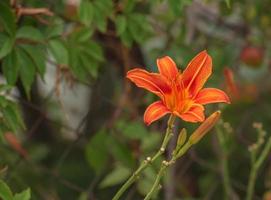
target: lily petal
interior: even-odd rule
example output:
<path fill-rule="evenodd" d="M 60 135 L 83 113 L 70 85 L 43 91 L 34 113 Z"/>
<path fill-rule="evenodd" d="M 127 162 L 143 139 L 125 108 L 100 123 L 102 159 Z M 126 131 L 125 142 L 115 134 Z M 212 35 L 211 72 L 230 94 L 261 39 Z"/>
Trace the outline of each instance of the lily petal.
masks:
<path fill-rule="evenodd" d="M 166 81 L 165 77 L 155 73 L 150 73 L 145 70 L 137 68 L 127 72 L 127 76 L 125 76 L 137 85 L 137 86 L 145 89 L 157 95 L 161 98 L 163 98 L 164 93 L 168 93 L 172 90 L 171 89 L 166 82 Z"/>
<path fill-rule="evenodd" d="M 170 80 L 174 80 L 178 74 L 178 69 L 175 63 L 169 56 L 165 56 L 165 57 L 158 59 L 157 60 L 157 64 L 160 74 L 164 76 Z"/>
<path fill-rule="evenodd" d="M 185 87 L 188 88 L 193 97 L 194 96 L 195 96 L 203 86 L 212 72 L 212 60 L 210 56 L 208 55 L 206 50 L 201 52 L 196 56 L 195 56 L 184 71 L 183 74 L 183 82 Z"/>
<path fill-rule="evenodd" d="M 230 100 L 226 93 L 221 90 L 214 88 L 205 88 L 201 90 L 196 97 L 195 102 L 204 105 L 206 104 L 222 102 L 226 103 L 230 103 Z"/>
<path fill-rule="evenodd" d="M 149 125 L 153 122 L 159 119 L 170 112 L 163 103 L 162 101 L 157 101 L 149 105 L 144 114 L 144 122 L 148 125 Z"/>
<path fill-rule="evenodd" d="M 179 117 L 185 121 L 190 122 L 194 122 L 192 123 L 199 122 L 200 122 L 204 121 L 205 117 L 204 112 L 204 107 L 202 105 L 198 104 L 194 104 L 190 109 L 190 110 L 183 114 L 178 115 Z"/>

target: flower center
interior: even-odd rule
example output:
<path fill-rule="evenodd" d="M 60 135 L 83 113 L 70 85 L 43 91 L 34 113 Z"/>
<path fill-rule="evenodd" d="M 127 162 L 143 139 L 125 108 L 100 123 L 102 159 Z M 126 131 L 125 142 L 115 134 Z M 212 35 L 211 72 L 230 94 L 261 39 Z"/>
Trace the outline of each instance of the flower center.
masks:
<path fill-rule="evenodd" d="M 168 109 L 172 112 L 177 112 L 180 114 L 187 112 L 191 107 L 193 105 L 193 101 L 190 95 L 188 90 L 179 82 L 175 81 L 172 81 L 171 86 L 172 91 L 168 94 L 165 94 L 164 102 Z"/>

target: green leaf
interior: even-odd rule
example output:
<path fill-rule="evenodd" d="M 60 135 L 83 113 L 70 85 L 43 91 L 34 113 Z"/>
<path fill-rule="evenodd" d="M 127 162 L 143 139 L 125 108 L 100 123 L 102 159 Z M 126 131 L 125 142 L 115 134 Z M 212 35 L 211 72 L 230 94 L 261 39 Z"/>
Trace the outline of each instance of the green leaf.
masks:
<path fill-rule="evenodd" d="M 133 39 L 132 36 L 129 31 L 125 31 L 120 35 L 122 43 L 124 43 L 124 45 L 128 46 L 126 47 L 131 47 L 132 43 L 133 43 Z"/>
<path fill-rule="evenodd" d="M 15 194 L 13 200 L 30 200 L 31 196 L 31 191 L 29 188 L 25 190 L 20 193 Z"/>
<path fill-rule="evenodd" d="M 124 11 L 125 13 L 129 13 L 132 12 L 136 4 L 136 1 L 134 0 L 129 0 L 125 1 L 124 7 Z"/>
<path fill-rule="evenodd" d="M 92 3 L 86 0 L 82 0 L 79 7 L 79 18 L 82 23 L 87 26 L 89 26 L 91 24 L 93 17 L 93 7 Z"/>
<path fill-rule="evenodd" d="M 0 197 L 4 200 L 13 200 L 13 196 L 11 191 L 9 187 L 8 187 L 6 183 L 1 180 L 0 181 Z"/>
<path fill-rule="evenodd" d="M 12 109 L 15 114 L 17 120 L 17 124 L 22 128 L 25 129 L 25 125 L 23 120 L 21 111 L 15 102 L 11 102 L 10 100 L 9 105 Z"/>
<path fill-rule="evenodd" d="M 99 186 L 102 188 L 113 186 L 119 184 L 123 182 L 131 175 L 131 171 L 130 169 L 120 165 L 121 166 L 116 166 L 115 169 L 110 172 L 102 181 Z"/>
<path fill-rule="evenodd" d="M 149 136 L 144 138 L 142 142 L 141 147 L 142 151 L 146 153 L 151 152 L 152 152 L 158 148 L 156 147 L 160 144 L 161 140 L 161 135 L 158 133 L 149 133 Z"/>
<path fill-rule="evenodd" d="M 99 174 L 105 169 L 107 161 L 108 161 L 108 149 L 106 146 L 106 139 L 108 135 L 109 134 L 104 131 L 106 130 L 101 130 L 95 134 L 91 139 L 87 145 L 86 150 L 86 158 L 90 166 L 94 169 L 97 174 Z"/>
<path fill-rule="evenodd" d="M 97 77 L 98 73 L 98 67 L 99 67 L 97 62 L 89 57 L 88 55 L 83 54 L 82 53 L 79 57 L 80 62 L 82 66 L 89 74 L 95 78 Z"/>
<path fill-rule="evenodd" d="M 1 59 L 11 52 L 12 48 L 13 48 L 14 40 L 13 38 L 5 35 L 1 35 L 0 38 L 1 36 L 0 41 L 0 59 Z"/>
<path fill-rule="evenodd" d="M 136 122 L 129 122 L 129 123 L 125 121 L 119 121 L 117 124 L 117 128 L 122 132 L 124 136 L 130 139 L 138 139 L 143 140 L 144 138 L 149 136 L 149 134 L 145 127 L 140 123 Z"/>
<path fill-rule="evenodd" d="M 116 18 L 116 22 L 115 20 L 116 25 L 117 35 L 119 36 L 125 31 L 127 22 L 126 17 L 122 15 L 118 15 Z"/>
<path fill-rule="evenodd" d="M 3 27 L 6 32 L 11 36 L 13 36 L 15 35 L 16 25 L 16 21 L 15 16 L 12 11 L 12 8 L 7 4 L 1 1 L 0 2 L 0 23 Z"/>
<path fill-rule="evenodd" d="M 46 58 L 45 51 L 43 47 L 44 46 L 38 45 L 21 45 L 21 48 L 24 49 L 27 54 L 31 59 L 38 71 L 42 78 L 43 80 L 45 72 L 46 68 Z"/>
<path fill-rule="evenodd" d="M 97 0 L 93 3 L 95 4 L 95 9 L 96 9 L 102 12 L 102 13 L 105 17 L 109 17 L 112 16 L 113 10 L 113 1 L 111 0 Z"/>
<path fill-rule="evenodd" d="M 15 111 L 10 105 L 9 105 L 5 107 L 2 111 L 4 118 L 4 119 L 13 132 L 16 132 L 18 130 L 19 126 L 19 124 L 16 112 Z"/>
<path fill-rule="evenodd" d="M 68 61 L 69 59 L 68 55 L 68 51 L 66 47 L 62 41 L 57 39 L 53 39 L 55 40 L 50 40 L 49 43 L 49 49 L 52 54 L 54 57 L 57 63 L 60 64 L 68 65 Z"/>
<path fill-rule="evenodd" d="M 73 40 L 71 41 L 75 43 L 79 43 L 88 42 L 89 41 L 91 36 L 92 36 L 94 30 L 89 27 L 85 28 L 82 28 L 78 30 L 73 32 L 71 35 L 70 41 L 71 40 Z"/>
<path fill-rule="evenodd" d="M 145 16 L 141 14 L 135 13 L 128 16 L 128 27 L 127 27 L 131 35 L 136 42 L 140 43 L 144 42 L 145 38 L 147 37 L 149 33 L 149 29 L 145 27 L 149 27 L 149 25 L 147 21 Z"/>
<path fill-rule="evenodd" d="M 100 12 L 102 11 L 98 9 L 94 9 L 94 14 L 95 20 L 94 20 L 97 27 L 99 31 L 102 31 L 100 32 L 105 33 L 107 28 L 107 20 L 104 14 L 105 13 Z"/>
<path fill-rule="evenodd" d="M 3 71 L 3 73 L 7 81 L 7 83 L 11 85 L 15 85 L 15 84 L 17 80 L 19 71 L 19 67 L 18 56 L 15 50 L 14 50 L 3 59 L 2 67 Z"/>
<path fill-rule="evenodd" d="M 225 0 L 227 7 L 230 8 L 231 7 L 230 2 L 230 0 Z"/>
<path fill-rule="evenodd" d="M 81 81 L 86 82 L 88 78 L 87 76 L 87 72 L 84 67 L 80 58 L 82 56 L 75 47 L 70 47 L 69 50 L 69 66 L 74 75 Z"/>
<path fill-rule="evenodd" d="M 31 26 L 23 26 L 17 31 L 16 36 L 16 38 L 19 39 L 28 39 L 34 41 L 40 41 L 44 40 L 44 36 L 43 35 L 40 31 L 40 30 Z"/>
<path fill-rule="evenodd" d="M 191 0 L 170 0 L 168 1 L 170 9 L 172 10 L 175 15 L 180 15 L 185 12 L 183 12 L 183 10 L 184 6 L 188 5 L 193 1 Z"/>
<path fill-rule="evenodd" d="M 0 84 L 0 92 L 6 91 L 10 91 L 13 87 L 12 85 Z M 0 97 L 1 97 L 1 96 L 0 95 Z"/>
<path fill-rule="evenodd" d="M 6 98 L 5 96 L 0 95 L 0 106 L 1 108 L 5 108 L 9 103 L 9 102 Z"/>
<path fill-rule="evenodd" d="M 29 99 L 30 97 L 30 92 L 33 81 L 34 83 L 35 75 L 35 66 L 32 60 L 27 54 L 24 50 L 20 49 L 18 49 L 18 56 L 20 68 L 20 78 L 22 82 L 23 86 L 28 97 Z"/>
<path fill-rule="evenodd" d="M 62 20 L 63 19 L 57 18 L 53 20 L 55 20 L 55 21 L 52 25 L 48 26 L 47 27 L 45 32 L 46 38 L 52 39 L 52 38 L 60 36 L 64 31 L 64 24 Z"/>
<path fill-rule="evenodd" d="M 110 151 L 116 160 L 120 161 L 123 165 L 128 167 L 130 168 L 134 167 L 135 163 L 135 160 L 131 152 L 129 147 L 126 145 L 117 140 L 113 137 L 107 136 L 108 138 L 108 142 L 107 146 L 110 147 Z"/>
<path fill-rule="evenodd" d="M 87 54 L 93 58 L 98 61 L 104 61 L 103 51 L 102 50 L 101 46 L 100 46 L 96 43 L 92 41 L 90 41 L 84 45 L 84 50 Z"/>

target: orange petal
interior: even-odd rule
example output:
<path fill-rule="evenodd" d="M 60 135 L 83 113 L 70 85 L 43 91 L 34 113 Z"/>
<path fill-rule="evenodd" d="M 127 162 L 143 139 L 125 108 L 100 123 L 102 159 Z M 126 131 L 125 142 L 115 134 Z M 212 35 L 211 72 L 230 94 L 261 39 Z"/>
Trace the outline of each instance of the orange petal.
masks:
<path fill-rule="evenodd" d="M 158 59 L 157 60 L 157 64 L 160 74 L 161 74 L 171 80 L 174 80 L 178 74 L 178 69 L 175 63 L 169 56 L 165 56 L 165 57 Z"/>
<path fill-rule="evenodd" d="M 178 114 L 179 117 L 185 121 L 190 122 L 200 122 L 204 121 L 205 117 L 204 112 L 204 107 L 202 105 L 198 104 L 194 104 L 191 108 L 190 110 L 183 114 Z"/>
<path fill-rule="evenodd" d="M 197 104 L 198 103 L 204 105 L 206 104 L 222 102 L 226 103 L 230 103 L 230 100 L 226 93 L 221 90 L 214 88 L 203 88 L 198 94 L 195 100 Z"/>
<path fill-rule="evenodd" d="M 190 92 L 193 96 L 195 96 L 203 86 L 211 74 L 212 70 L 212 61 L 211 57 L 207 54 L 207 51 L 202 51 L 196 56 L 195 56 L 184 71 L 183 74 L 183 81 L 184 85 Z"/>
<path fill-rule="evenodd" d="M 163 96 L 165 93 L 169 93 L 171 90 L 171 88 L 167 85 L 165 77 L 162 77 L 161 75 L 154 73 L 150 73 L 145 70 L 137 68 L 127 72 L 127 78 L 129 79 L 137 85 L 137 86 L 145 89 L 156 94 L 157 95 L 161 98 L 163 98 Z"/>
<path fill-rule="evenodd" d="M 149 105 L 144 114 L 144 122 L 148 125 L 149 125 L 153 122 L 159 119 L 170 112 L 165 106 L 162 102 L 163 101 L 157 101 Z"/>
<path fill-rule="evenodd" d="M 224 73 L 226 84 L 227 89 L 230 95 L 232 95 L 233 98 L 238 99 L 240 98 L 240 93 L 237 85 L 234 79 L 234 75 L 232 70 L 230 68 L 226 67 L 224 70 Z"/>

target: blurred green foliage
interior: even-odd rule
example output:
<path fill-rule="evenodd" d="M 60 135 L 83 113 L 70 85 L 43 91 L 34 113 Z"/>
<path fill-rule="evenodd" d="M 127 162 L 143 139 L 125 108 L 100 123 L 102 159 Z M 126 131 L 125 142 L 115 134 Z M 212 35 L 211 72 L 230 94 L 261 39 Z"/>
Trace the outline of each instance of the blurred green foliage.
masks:
<path fill-rule="evenodd" d="M 1 199 L 30 200 L 30 190 L 24 188 L 31 188 L 31 199 L 72 199 L 84 200 L 88 199 L 109 200 L 141 161 L 158 150 L 166 127 L 165 121 L 162 120 L 147 128 L 142 121 L 144 110 L 156 97 L 134 88 L 124 78 L 127 70 L 140 66 L 156 72 L 156 59 L 165 55 L 171 56 L 182 70 L 199 51 L 206 49 L 213 59 L 213 74 L 208 83 L 210 87 L 228 88 L 222 73 L 226 66 L 233 70 L 235 82 L 239 89 L 240 99 L 232 98 L 232 105 L 225 107 L 219 107 L 223 111 L 223 121 L 216 127 L 226 136 L 222 148 L 217 137 L 217 129 L 208 135 L 166 175 L 162 189 L 156 195 L 157 199 L 173 200 L 178 199 L 221 199 L 224 194 L 222 161 L 227 158 L 231 187 L 230 199 L 245 197 L 250 162 L 247 148 L 257 140 L 257 132 L 251 127 L 254 121 L 263 123 L 268 135 L 271 127 L 271 94 L 270 70 L 271 40 L 271 6 L 269 0 L 256 1 L 256 0 L 225 1 L 159 0 L 148 1 L 134 0 L 98 0 L 64 1 L 42 0 L 0 0 L 0 63 L 2 75 L 0 82 L 0 177 L 6 182 L 0 181 L 0 195 Z M 60 82 L 68 85 L 70 91 L 75 91 L 76 103 L 89 113 L 78 128 L 74 128 L 71 123 L 65 121 L 66 115 L 61 100 L 72 98 L 61 91 Z M 125 195 L 124 199 L 140 199 L 147 193 L 153 182 L 161 160 L 170 156 L 166 155 L 145 171 L 143 175 Z M 255 199 L 262 199 L 271 189 L 271 166 L 269 158 L 261 169 L 256 184 Z M 38 83 L 45 82 L 46 77 L 52 77 L 49 81 L 54 87 L 51 95 L 46 96 Z M 177 121 L 176 130 L 185 127 L 190 134 L 198 125 Z M 90 94 L 81 94 L 79 88 L 69 86 L 69 81 L 73 85 L 84 85 Z M 246 59 L 260 59 L 259 65 L 251 66 Z M 209 105 L 206 110 L 207 115 L 218 107 Z M 81 100 L 85 98 L 89 102 L 85 108 Z M 50 69 L 55 69 L 57 75 L 51 75 Z M 7 138 L 7 133 L 15 134 L 13 138 Z M 77 112 L 73 110 L 70 116 L 76 116 Z M 66 133 L 68 129 L 72 133 L 72 137 Z M 23 191 L 14 195 L 11 191 Z M 171 145 L 177 141 L 175 137 Z"/>

